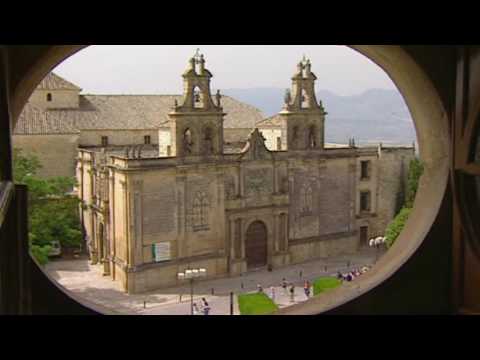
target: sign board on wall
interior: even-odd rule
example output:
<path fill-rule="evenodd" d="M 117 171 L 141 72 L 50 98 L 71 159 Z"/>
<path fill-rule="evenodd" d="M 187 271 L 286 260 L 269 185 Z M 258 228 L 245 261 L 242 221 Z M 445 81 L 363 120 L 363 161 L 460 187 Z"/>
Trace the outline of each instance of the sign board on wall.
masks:
<path fill-rule="evenodd" d="M 161 243 L 153 244 L 152 247 L 153 257 L 155 262 L 160 262 L 167 261 L 171 260 L 170 243 L 171 242 L 165 242 Z"/>

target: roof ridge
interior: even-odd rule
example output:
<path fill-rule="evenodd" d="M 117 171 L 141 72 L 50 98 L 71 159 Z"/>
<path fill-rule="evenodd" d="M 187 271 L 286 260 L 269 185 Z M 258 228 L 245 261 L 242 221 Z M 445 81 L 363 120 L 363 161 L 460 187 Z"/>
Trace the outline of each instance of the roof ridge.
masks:
<path fill-rule="evenodd" d="M 81 91 L 82 89 L 78 86 L 74 84 L 53 72 L 51 72 L 38 84 L 37 89 L 54 90 L 63 89 L 76 90 Z"/>

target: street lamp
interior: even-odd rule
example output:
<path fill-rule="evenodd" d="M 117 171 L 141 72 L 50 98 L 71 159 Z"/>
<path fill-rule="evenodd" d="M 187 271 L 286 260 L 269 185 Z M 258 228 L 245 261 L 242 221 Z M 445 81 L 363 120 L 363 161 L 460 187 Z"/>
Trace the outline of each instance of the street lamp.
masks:
<path fill-rule="evenodd" d="M 177 276 L 179 281 L 189 280 L 190 284 L 191 306 L 191 315 L 193 315 L 193 303 L 194 285 L 194 281 L 195 279 L 204 278 L 208 275 L 206 269 L 202 268 L 196 268 L 194 269 L 187 269 L 183 272 L 178 273 Z"/>

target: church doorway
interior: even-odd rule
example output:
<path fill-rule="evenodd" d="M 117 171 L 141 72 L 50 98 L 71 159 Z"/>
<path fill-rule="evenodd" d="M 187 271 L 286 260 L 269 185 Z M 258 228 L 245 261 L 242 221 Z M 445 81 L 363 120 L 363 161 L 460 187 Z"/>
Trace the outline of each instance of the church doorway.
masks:
<path fill-rule="evenodd" d="M 248 269 L 260 268 L 267 264 L 267 229 L 264 223 L 260 221 L 256 221 L 251 224 L 248 228 L 246 235 L 246 242 L 245 246 L 246 254 L 247 265 Z"/>

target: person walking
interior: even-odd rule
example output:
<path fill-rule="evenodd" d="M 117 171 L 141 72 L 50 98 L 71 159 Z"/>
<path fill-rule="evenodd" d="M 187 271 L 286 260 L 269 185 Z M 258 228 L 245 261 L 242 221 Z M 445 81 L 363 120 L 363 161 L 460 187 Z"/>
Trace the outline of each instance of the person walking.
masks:
<path fill-rule="evenodd" d="M 209 315 L 211 309 L 208 303 L 205 298 L 202 298 L 203 306 L 202 311 L 203 309 L 203 314 L 205 315 Z"/>
<path fill-rule="evenodd" d="M 273 286 L 271 286 L 271 298 L 274 303 L 275 301 L 275 287 Z"/>
<path fill-rule="evenodd" d="M 196 303 L 194 303 L 193 306 L 193 315 L 199 315 L 200 311 Z"/>
<path fill-rule="evenodd" d="M 310 296 L 310 290 L 311 286 L 309 281 L 307 279 L 304 284 L 304 291 L 307 298 L 311 297 Z"/>
<path fill-rule="evenodd" d="M 293 283 L 292 282 L 290 289 L 290 297 L 292 304 L 294 301 L 295 291 L 295 287 Z"/>
<path fill-rule="evenodd" d="M 263 293 L 263 289 L 262 285 L 258 284 L 257 287 L 258 293 Z"/>
<path fill-rule="evenodd" d="M 285 293 L 286 295 L 287 293 L 287 282 L 285 278 L 283 278 L 282 281 L 282 287 Z"/>

